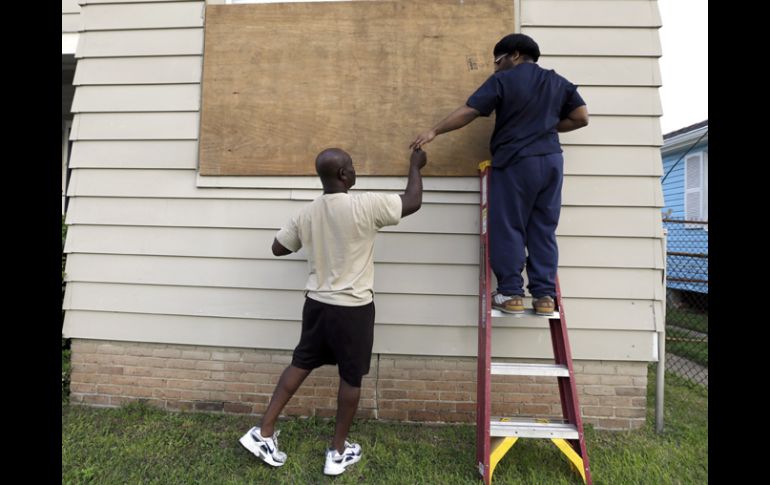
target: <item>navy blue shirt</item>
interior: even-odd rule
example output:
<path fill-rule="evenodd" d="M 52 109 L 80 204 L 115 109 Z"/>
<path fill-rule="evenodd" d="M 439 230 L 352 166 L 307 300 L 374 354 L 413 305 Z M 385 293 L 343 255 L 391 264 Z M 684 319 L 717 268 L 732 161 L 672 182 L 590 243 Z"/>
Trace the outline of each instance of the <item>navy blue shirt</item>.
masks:
<path fill-rule="evenodd" d="M 552 70 L 547 70 L 534 63 L 524 63 L 515 67 L 493 74 L 467 100 L 466 105 L 477 110 L 485 117 L 496 111 L 495 127 L 490 142 L 490 151 L 493 157 L 492 163 L 493 167 L 504 167 L 526 156 L 543 155 L 562 152 L 556 127 L 560 120 L 566 118 L 571 111 L 586 104 L 577 91 L 577 86 Z"/>

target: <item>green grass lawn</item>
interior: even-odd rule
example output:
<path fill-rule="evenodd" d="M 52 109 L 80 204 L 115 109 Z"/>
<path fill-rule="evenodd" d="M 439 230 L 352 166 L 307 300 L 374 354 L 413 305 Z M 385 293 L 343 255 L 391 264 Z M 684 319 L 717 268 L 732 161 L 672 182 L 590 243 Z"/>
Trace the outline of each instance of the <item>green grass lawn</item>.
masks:
<path fill-rule="evenodd" d="M 673 305 L 668 305 L 666 311 L 666 321 L 667 325 L 671 325 L 697 331 L 703 333 L 708 333 L 708 313 L 699 312 L 686 308 L 674 308 Z"/>
<path fill-rule="evenodd" d="M 363 446 L 364 458 L 346 473 L 336 478 L 325 477 L 322 472 L 324 451 L 333 432 L 333 422 L 320 419 L 289 419 L 281 422 L 279 443 L 289 457 L 285 466 L 277 469 L 269 468 L 240 446 L 238 439 L 258 418 L 251 416 L 161 411 L 138 403 L 115 409 L 91 408 L 62 404 L 62 483 L 67 484 L 279 484 L 477 484 L 474 427 L 469 425 L 434 426 L 397 424 L 357 420 L 351 431 L 351 438 Z M 650 372 L 648 391 L 648 419 L 645 428 L 637 431 L 621 432 L 586 430 L 588 451 L 595 484 L 704 484 L 708 482 L 708 393 L 704 388 L 691 386 L 671 374 L 667 376 L 666 430 L 663 435 L 654 434 L 654 372 Z M 519 441 L 500 463 L 494 474 L 494 484 L 582 484 L 550 441 L 525 439 Z"/>

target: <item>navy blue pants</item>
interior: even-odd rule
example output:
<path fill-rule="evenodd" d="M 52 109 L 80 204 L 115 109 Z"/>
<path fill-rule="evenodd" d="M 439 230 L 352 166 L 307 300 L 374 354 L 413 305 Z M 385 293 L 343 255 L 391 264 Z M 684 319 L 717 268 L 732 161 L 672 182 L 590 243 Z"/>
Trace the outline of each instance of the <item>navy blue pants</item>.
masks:
<path fill-rule="evenodd" d="M 558 251 L 555 232 L 560 216 L 563 173 L 563 157 L 561 153 L 522 158 L 503 168 L 493 168 L 490 178 L 489 193 L 489 225 L 490 263 L 498 282 L 497 292 L 507 295 L 524 295 L 522 272 L 526 263 L 529 293 L 534 297 L 555 296 L 555 280 L 558 262 Z"/>

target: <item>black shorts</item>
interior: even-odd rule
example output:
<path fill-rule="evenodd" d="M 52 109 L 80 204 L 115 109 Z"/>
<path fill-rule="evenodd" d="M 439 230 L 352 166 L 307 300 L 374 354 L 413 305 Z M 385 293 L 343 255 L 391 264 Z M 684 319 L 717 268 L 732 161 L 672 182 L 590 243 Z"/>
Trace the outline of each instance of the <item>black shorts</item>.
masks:
<path fill-rule="evenodd" d="M 349 307 L 326 304 L 306 297 L 303 312 L 302 332 L 300 341 L 293 353 L 292 365 L 302 369 L 312 370 L 323 365 L 338 365 L 340 377 L 353 387 L 361 387 L 361 378 L 369 372 L 373 345 L 375 308 L 373 302 L 363 306 Z"/>

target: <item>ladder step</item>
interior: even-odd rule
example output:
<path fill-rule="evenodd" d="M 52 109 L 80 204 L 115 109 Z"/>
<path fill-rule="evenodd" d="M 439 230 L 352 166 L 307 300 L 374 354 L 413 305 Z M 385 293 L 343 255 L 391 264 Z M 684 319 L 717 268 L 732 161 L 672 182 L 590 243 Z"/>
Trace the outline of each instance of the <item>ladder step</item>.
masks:
<path fill-rule="evenodd" d="M 579 439 L 578 430 L 574 424 L 553 422 L 544 423 L 515 417 L 516 421 L 502 421 L 498 419 L 492 419 L 490 423 L 490 436 L 497 437 L 541 438 Z"/>
<path fill-rule="evenodd" d="M 534 310 L 530 308 L 525 309 L 524 313 L 516 314 L 507 313 L 493 308 L 491 311 L 491 317 L 496 318 L 514 318 L 533 317 L 547 319 L 560 319 L 560 315 L 557 311 L 549 315 L 540 315 L 536 314 Z"/>
<path fill-rule="evenodd" d="M 569 371 L 567 365 L 547 364 L 517 363 L 492 363 L 491 364 L 491 375 L 507 375 L 530 376 L 544 376 L 569 377 Z"/>

